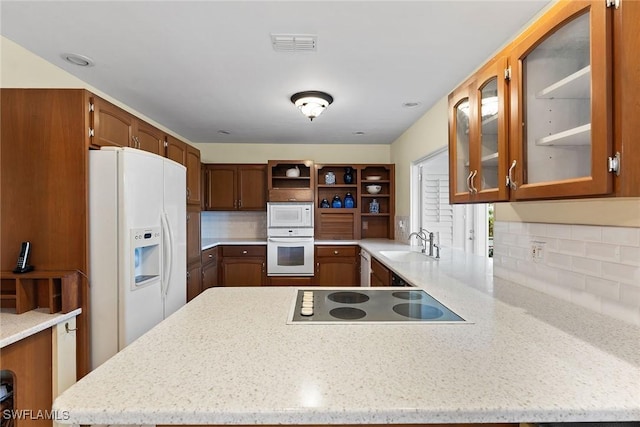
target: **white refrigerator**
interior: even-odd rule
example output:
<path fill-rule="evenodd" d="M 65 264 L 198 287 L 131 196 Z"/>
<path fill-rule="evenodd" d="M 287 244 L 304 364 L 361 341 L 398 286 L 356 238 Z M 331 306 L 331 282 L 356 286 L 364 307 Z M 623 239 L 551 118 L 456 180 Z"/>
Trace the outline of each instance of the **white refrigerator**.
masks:
<path fill-rule="evenodd" d="M 89 154 L 90 268 L 90 301 L 91 357 L 92 369 L 97 367 L 177 310 L 186 303 L 186 168 L 173 161 L 154 154 L 131 148 L 104 147 L 100 150 L 91 150 Z"/>

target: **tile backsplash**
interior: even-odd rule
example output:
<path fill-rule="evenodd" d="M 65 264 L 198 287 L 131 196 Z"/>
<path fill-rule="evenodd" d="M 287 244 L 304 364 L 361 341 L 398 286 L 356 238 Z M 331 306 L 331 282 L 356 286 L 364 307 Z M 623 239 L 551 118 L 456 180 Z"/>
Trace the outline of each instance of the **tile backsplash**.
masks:
<path fill-rule="evenodd" d="M 640 228 L 533 223 L 507 222 L 496 221 L 494 225 L 494 275 L 540 291 L 601 313 L 640 326 Z"/>
<path fill-rule="evenodd" d="M 201 215 L 201 237 L 243 238 L 266 238 L 267 233 L 266 231 L 267 227 L 266 212 L 262 211 L 258 212 L 244 211 L 245 212 L 225 211 L 211 211 L 207 212 L 203 211 Z"/>

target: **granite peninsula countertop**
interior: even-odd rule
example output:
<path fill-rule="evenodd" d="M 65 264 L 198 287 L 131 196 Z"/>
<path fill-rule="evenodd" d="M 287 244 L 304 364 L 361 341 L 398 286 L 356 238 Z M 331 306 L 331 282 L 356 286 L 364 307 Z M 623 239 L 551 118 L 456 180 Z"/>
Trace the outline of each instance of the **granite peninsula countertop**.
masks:
<path fill-rule="evenodd" d="M 59 396 L 53 409 L 68 412 L 69 418 L 62 423 L 83 424 L 317 424 L 614 421 L 640 420 L 640 328 L 582 308 L 493 276 L 490 263 L 482 258 L 444 250 L 442 260 L 403 264 L 384 257 L 379 251 L 409 249 L 407 245 L 386 241 L 359 241 L 360 245 L 401 275 L 471 322 L 463 324 L 367 324 L 351 325 L 286 324 L 295 289 L 279 287 L 209 289 Z"/>
<path fill-rule="evenodd" d="M 3 348 L 20 340 L 28 337 L 48 328 L 56 325 L 77 316 L 81 313 L 81 309 L 79 308 L 68 313 L 59 313 L 49 314 L 49 309 L 36 309 L 20 314 L 16 314 L 14 309 L 7 309 L 0 310 L 0 348 Z"/>

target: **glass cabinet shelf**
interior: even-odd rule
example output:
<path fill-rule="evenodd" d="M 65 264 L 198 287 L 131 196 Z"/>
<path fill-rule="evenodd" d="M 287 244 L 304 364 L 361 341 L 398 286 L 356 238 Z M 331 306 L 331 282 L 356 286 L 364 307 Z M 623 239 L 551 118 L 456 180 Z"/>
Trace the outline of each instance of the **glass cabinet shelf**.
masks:
<path fill-rule="evenodd" d="M 536 145 L 543 146 L 589 146 L 591 143 L 591 139 L 590 135 L 591 131 L 591 123 L 580 126 L 564 131 L 550 135 L 544 137 L 536 140 Z"/>
<path fill-rule="evenodd" d="M 542 99 L 590 99 L 591 79 L 591 68 L 589 64 L 587 66 L 553 84 L 548 86 L 536 94 L 536 97 Z"/>

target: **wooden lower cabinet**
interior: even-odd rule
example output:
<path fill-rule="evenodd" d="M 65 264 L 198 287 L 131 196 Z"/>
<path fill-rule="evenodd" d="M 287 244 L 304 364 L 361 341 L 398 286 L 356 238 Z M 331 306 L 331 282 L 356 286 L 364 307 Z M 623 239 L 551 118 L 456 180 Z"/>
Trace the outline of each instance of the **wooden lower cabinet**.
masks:
<path fill-rule="evenodd" d="M 371 286 L 392 286 L 392 275 L 391 271 L 377 260 L 375 258 L 371 258 Z"/>
<path fill-rule="evenodd" d="M 186 300 L 188 302 L 197 296 L 202 292 L 202 267 L 201 263 L 198 263 L 187 266 L 187 296 Z"/>
<path fill-rule="evenodd" d="M 220 286 L 265 286 L 267 281 L 266 270 L 266 246 L 262 245 L 239 245 L 237 246 L 222 246 L 222 257 L 220 265 Z"/>
<path fill-rule="evenodd" d="M 360 258 L 358 254 L 359 247 L 356 245 L 332 245 L 328 246 L 316 246 L 315 251 L 315 257 L 316 267 L 314 279 L 314 284 L 320 286 L 359 286 L 359 264 Z"/>
<path fill-rule="evenodd" d="M 203 291 L 209 288 L 219 286 L 219 282 L 218 278 L 219 274 L 219 266 L 218 247 L 214 247 L 202 251 L 202 289 Z"/>

